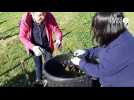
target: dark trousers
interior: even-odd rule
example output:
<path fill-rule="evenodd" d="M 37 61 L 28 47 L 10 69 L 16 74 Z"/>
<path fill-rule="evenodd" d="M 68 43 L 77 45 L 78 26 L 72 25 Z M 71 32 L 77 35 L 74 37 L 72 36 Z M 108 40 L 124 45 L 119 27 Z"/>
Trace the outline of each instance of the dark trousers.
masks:
<path fill-rule="evenodd" d="M 36 76 L 36 80 L 41 80 L 42 78 L 43 66 L 43 64 L 44 66 L 42 59 L 43 61 L 42 56 L 34 56 L 35 68 Z M 45 63 L 52 58 L 52 54 L 53 53 L 49 52 L 48 53 L 43 55 L 45 62 L 44 63 Z"/>

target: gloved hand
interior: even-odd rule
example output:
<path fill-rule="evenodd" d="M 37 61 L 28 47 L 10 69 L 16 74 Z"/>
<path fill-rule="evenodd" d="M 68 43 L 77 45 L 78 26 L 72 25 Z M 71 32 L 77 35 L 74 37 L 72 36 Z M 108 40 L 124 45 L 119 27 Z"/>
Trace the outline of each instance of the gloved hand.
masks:
<path fill-rule="evenodd" d="M 37 56 L 41 56 L 42 54 L 42 50 L 41 52 L 42 48 L 39 46 L 34 46 L 32 49 L 36 57 Z"/>
<path fill-rule="evenodd" d="M 78 57 L 79 56 L 86 56 L 87 55 L 87 51 L 85 50 L 76 50 L 73 55 Z"/>
<path fill-rule="evenodd" d="M 55 44 L 57 48 L 59 48 L 61 44 L 61 41 L 60 40 L 56 40 L 56 43 Z"/>
<path fill-rule="evenodd" d="M 79 66 L 80 61 L 81 59 L 77 57 L 73 57 L 71 60 L 71 62 L 75 65 Z"/>

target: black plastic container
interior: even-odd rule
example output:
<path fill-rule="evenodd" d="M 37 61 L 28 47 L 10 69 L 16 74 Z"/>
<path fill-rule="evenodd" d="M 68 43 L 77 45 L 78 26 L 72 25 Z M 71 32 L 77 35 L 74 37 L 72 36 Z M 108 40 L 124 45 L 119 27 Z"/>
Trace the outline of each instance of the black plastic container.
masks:
<path fill-rule="evenodd" d="M 61 63 L 62 62 L 66 61 L 64 60 L 68 61 L 70 60 L 72 56 L 70 55 L 72 54 L 67 53 L 69 54 L 65 54 L 59 55 L 53 58 L 47 62 L 44 66 L 44 74 L 46 78 L 48 81 L 48 87 L 95 87 L 99 86 L 98 81 L 94 80 L 93 80 L 91 76 L 88 76 L 84 74 L 82 74 L 78 76 L 74 75 L 76 74 L 66 72 L 65 69 Z"/>

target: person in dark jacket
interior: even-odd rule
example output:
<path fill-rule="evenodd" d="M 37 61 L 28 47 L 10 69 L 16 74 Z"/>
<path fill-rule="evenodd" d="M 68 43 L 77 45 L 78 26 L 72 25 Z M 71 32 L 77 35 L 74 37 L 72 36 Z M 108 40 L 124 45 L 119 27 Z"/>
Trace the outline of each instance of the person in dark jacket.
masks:
<path fill-rule="evenodd" d="M 86 74 L 94 77 L 99 78 L 99 80 L 102 88 L 103 87 L 133 87 L 134 85 L 134 38 L 127 28 L 126 18 L 124 18 L 124 16 L 122 12 L 97 12 L 93 18 L 91 27 L 93 34 L 93 41 L 95 40 L 96 43 L 98 43 L 98 46 L 93 48 L 80 50 L 76 50 L 74 53 L 74 55 L 78 57 L 71 58 L 72 63 L 79 66 L 81 70 L 85 71 Z M 87 55 L 89 59 L 95 59 L 97 63 L 89 61 L 88 61 L 85 59 L 79 58 L 78 56 L 85 56 L 86 59 Z"/>
<path fill-rule="evenodd" d="M 34 58 L 36 74 L 36 82 L 34 83 L 38 83 L 42 82 L 42 69 L 43 64 L 42 59 L 42 55 L 44 56 L 45 62 L 52 58 L 52 54 L 54 49 L 53 37 L 53 33 L 55 33 L 56 37 L 56 41 L 55 44 L 57 48 L 61 48 L 62 42 L 62 33 L 60 29 L 58 24 L 57 23 L 55 18 L 52 13 L 48 12 L 25 12 L 21 19 L 20 26 L 20 32 L 19 37 L 21 41 L 24 45 L 27 51 L 27 52 L 32 54 Z"/>

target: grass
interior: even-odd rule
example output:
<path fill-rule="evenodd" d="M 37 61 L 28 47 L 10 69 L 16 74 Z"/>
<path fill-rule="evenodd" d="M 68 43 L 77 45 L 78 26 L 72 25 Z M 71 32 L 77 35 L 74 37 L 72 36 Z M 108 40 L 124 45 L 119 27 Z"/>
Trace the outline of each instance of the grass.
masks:
<path fill-rule="evenodd" d="M 25 58 L 29 57 L 26 52 L 23 45 L 20 42 L 18 38 L 19 28 L 18 29 L 18 24 L 23 12 L 1 12 L 0 15 L 0 75 L 8 70 L 13 69 L 9 72 L 4 74 L 5 75 L 0 76 L 0 86 L 6 87 L 11 86 L 19 87 L 23 87 L 27 86 L 27 81 L 21 69 L 21 66 L 18 66 L 18 67 L 14 69 L 14 65 L 15 66 L 20 63 L 20 61 L 24 60 Z M 85 48 L 89 48 L 93 46 L 92 41 L 91 43 L 90 29 L 91 19 L 94 14 L 94 12 L 56 12 L 52 13 L 54 14 L 63 32 L 63 35 L 67 35 L 63 38 L 63 47 L 61 50 L 62 53 L 68 52 L 71 50 L 73 51 L 77 49 Z M 134 13 L 125 12 L 126 17 L 128 17 L 130 21 L 129 26 L 129 28 L 130 32 L 134 33 L 134 21 L 133 23 L 134 17 Z M 33 59 L 29 59 L 28 62 L 28 64 L 26 66 L 29 73 L 32 77 L 33 79 L 34 73 L 34 64 Z"/>
<path fill-rule="evenodd" d="M 65 35 L 68 31 L 69 33 L 70 34 L 66 36 L 63 41 L 63 49 L 64 53 L 66 50 L 66 52 L 70 50 L 71 49 L 73 51 L 77 49 L 90 47 L 93 44 L 90 41 L 89 26 L 90 26 L 91 18 L 92 17 L 94 13 L 92 12 L 93 13 L 89 12 L 90 13 L 84 12 L 80 12 L 82 13 L 78 12 L 72 13 L 62 12 L 61 15 L 57 13 L 55 13 L 55 15 L 57 14 L 57 19 L 59 22 L 62 28 L 64 29 L 63 32 Z M 58 19 L 59 16 L 60 19 Z"/>
<path fill-rule="evenodd" d="M 8 36 L 12 36 L 18 34 L 18 25 L 20 18 L 20 14 L 21 16 L 22 12 L 14 12 L 16 13 L 10 12 L 4 12 L 0 14 L 0 27 L 1 25 L 0 30 L 0 38 L 3 38 Z"/>
<path fill-rule="evenodd" d="M 134 35 L 134 12 L 125 12 L 125 16 L 129 19 L 129 23 L 128 27 L 130 32 Z"/>
<path fill-rule="evenodd" d="M 6 71 L 11 69 L 15 66 L 20 63 L 20 61 L 28 57 L 28 54 L 27 56 L 25 50 L 23 46 L 20 42 L 18 38 L 19 28 L 18 30 L 18 25 L 20 18 L 22 14 L 22 12 L 2 12 L 2 14 L 0 14 L 0 39 L 1 37 L 0 44 L 0 58 L 1 56 L 0 65 L 0 76 L 3 72 L 7 72 Z M 21 69 L 19 65 L 18 68 L 12 70 L 8 73 L 7 73 L 4 75 L 0 77 L 0 86 L 8 86 L 9 83 L 11 83 L 10 80 L 17 76 L 21 74 L 23 74 Z M 29 72 L 33 72 L 33 63 L 32 59 L 30 59 L 27 66 L 28 66 L 27 68 Z M 23 87 L 23 85 L 19 83 L 21 87 L 22 85 Z M 14 84 L 18 84 L 16 83 L 18 82 L 14 83 Z M 4 39 L 6 40 L 1 40 Z"/>

